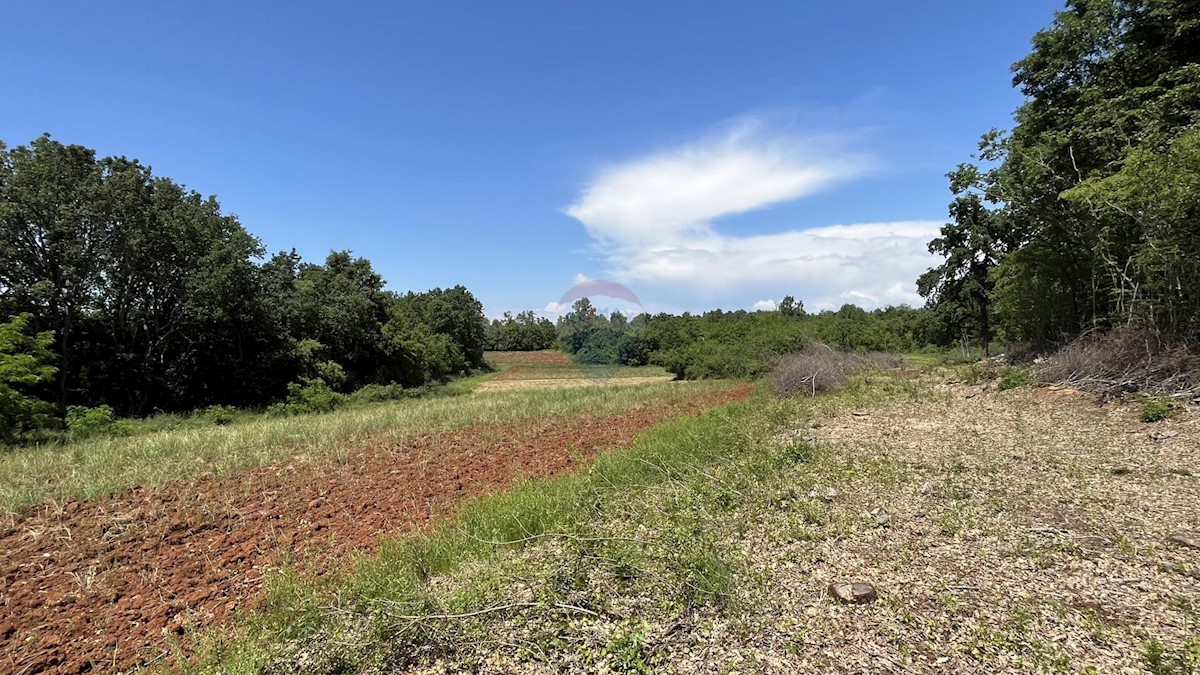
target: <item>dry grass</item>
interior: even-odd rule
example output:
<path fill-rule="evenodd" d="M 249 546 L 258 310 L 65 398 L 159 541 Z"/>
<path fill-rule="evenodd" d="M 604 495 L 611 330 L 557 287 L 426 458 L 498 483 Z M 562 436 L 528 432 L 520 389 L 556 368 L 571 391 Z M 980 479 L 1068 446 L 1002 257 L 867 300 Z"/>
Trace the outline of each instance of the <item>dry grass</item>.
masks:
<path fill-rule="evenodd" d="M 860 354 L 837 351 L 823 344 L 814 343 L 801 353 L 786 355 L 777 360 L 768 377 L 776 394 L 783 397 L 802 396 L 811 396 L 841 388 L 854 373 L 871 368 L 894 368 L 902 365 L 902 360 L 894 355 L 879 353 Z"/>
<path fill-rule="evenodd" d="M 1194 538 L 1200 525 L 1200 417 L 1193 410 L 1153 430 L 1138 421 L 1135 405 L 1097 405 L 1075 390 L 1018 390 L 999 393 L 959 386 L 944 389 L 953 397 L 945 404 L 903 402 L 866 410 L 842 411 L 801 432 L 825 449 L 825 456 L 781 493 L 799 495 L 798 505 L 780 509 L 739 539 L 765 581 L 746 600 L 754 609 L 748 624 L 762 636 L 737 650 L 750 663 L 770 663 L 773 649 L 786 646 L 795 654 L 786 667 L 794 672 L 1140 672 L 1151 665 L 1147 653 L 1162 644 L 1167 664 L 1159 672 L 1193 673 L 1200 660 L 1200 567 L 1195 550 L 1178 543 L 1176 537 Z M 820 593 L 825 583 L 857 579 L 876 584 L 882 600 L 860 608 L 835 605 Z M 812 500 L 804 486 L 838 492 L 828 503 Z"/>
<path fill-rule="evenodd" d="M 665 463 L 656 485 L 602 502 L 560 536 L 516 533 L 528 546 L 487 556 L 451 575 L 431 577 L 426 588 L 435 617 L 400 617 L 425 631 L 416 642 L 388 644 L 362 634 L 330 635 L 325 648 L 351 641 L 381 658 L 354 663 L 360 672 L 586 673 L 591 672 L 754 673 L 1139 673 L 1182 675 L 1200 670 L 1200 532 L 1200 410 L 1190 407 L 1151 427 L 1141 423 L 1134 404 L 1097 404 L 1079 391 L 1060 388 L 996 390 L 877 371 L 858 374 L 833 395 L 752 401 L 709 426 L 675 423 L 668 436 L 657 432 L 646 448 L 668 439 L 703 451 L 706 463 L 682 474 Z M 878 590 L 878 601 L 852 606 L 838 604 L 825 594 L 830 582 L 867 581 Z M 717 578 L 719 599 L 692 593 Z M 322 653 L 304 643 L 298 657 Z"/>

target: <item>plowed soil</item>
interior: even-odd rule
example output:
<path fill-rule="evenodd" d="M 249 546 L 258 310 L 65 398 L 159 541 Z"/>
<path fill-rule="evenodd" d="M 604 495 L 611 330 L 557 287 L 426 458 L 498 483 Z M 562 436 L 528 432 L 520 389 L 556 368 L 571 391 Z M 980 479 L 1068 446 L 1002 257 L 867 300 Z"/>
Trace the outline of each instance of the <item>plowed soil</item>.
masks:
<path fill-rule="evenodd" d="M 23 673 L 120 672 L 160 655 L 170 640 L 196 626 L 212 625 L 261 602 L 263 577 L 268 570 L 300 560 L 311 570 L 337 570 L 346 564 L 349 552 L 374 549 L 381 537 L 424 526 L 453 513 L 466 497 L 505 489 L 523 478 L 552 476 L 570 471 L 599 452 L 630 443 L 640 432 L 675 417 L 743 398 L 753 390 L 751 384 L 650 408 L 638 408 L 605 418 L 542 419 L 518 424 L 482 426 L 396 445 L 355 450 L 335 471 L 304 465 L 271 465 L 226 478 L 200 478 L 154 488 L 139 488 L 102 500 L 41 507 L 0 533 L 0 672 Z"/>

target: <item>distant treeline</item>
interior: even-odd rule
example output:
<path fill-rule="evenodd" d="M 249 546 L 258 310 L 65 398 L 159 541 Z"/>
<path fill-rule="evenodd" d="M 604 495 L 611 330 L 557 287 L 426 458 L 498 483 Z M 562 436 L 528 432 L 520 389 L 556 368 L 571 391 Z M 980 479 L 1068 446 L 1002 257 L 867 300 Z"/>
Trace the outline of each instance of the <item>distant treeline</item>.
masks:
<path fill-rule="evenodd" d="M 911 352 L 955 343 L 955 330 L 932 311 L 901 306 L 868 311 L 849 303 L 838 310 L 808 314 L 801 303 L 788 296 L 777 311 L 713 311 L 698 315 L 640 314 L 630 319 L 617 312 L 607 317 L 597 311 L 587 297 L 576 302 L 571 311 L 560 318 L 557 325 L 559 346 L 581 364 L 659 365 L 681 378 L 694 379 L 733 377 L 757 377 L 768 371 L 775 356 L 801 351 L 815 341 L 847 351 Z"/>
<path fill-rule="evenodd" d="M 492 320 L 485 333 L 485 348 L 490 351 L 530 351 L 550 349 L 557 345 L 557 330 L 554 323 L 543 317 L 539 317 L 532 311 L 519 312 L 515 317 L 509 312 L 505 312 L 502 319 Z"/>
<path fill-rule="evenodd" d="M 1151 351 L 1163 343 L 1200 344 L 1200 5 L 1194 0 L 1070 0 L 1050 27 L 1034 35 L 1031 53 L 1013 66 L 1014 82 L 1027 99 L 1015 112 L 1013 130 L 984 134 L 976 163 L 961 165 L 948 176 L 954 199 L 950 207 L 951 220 L 928 248 L 946 261 L 920 278 L 919 289 L 936 311 L 981 339 L 985 353 L 993 335 L 1006 342 L 1048 345 L 1065 342 L 1083 333 L 1131 327 L 1146 333 Z"/>
<path fill-rule="evenodd" d="M 486 324 L 480 303 L 463 287 L 408 294 L 389 293 L 368 260 L 333 251 L 322 264 L 301 261 L 295 252 L 281 252 L 263 261 L 264 247 L 231 215 L 222 213 L 214 197 L 205 198 L 125 157 L 97 158 L 93 150 L 44 137 L 11 149 L 0 143 L 0 437 L 64 416 L 71 406 L 109 406 L 122 416 L 186 410 L 217 404 L 256 407 L 279 401 L 309 386 L 344 393 L 370 384 L 416 386 L 482 367 Z"/>

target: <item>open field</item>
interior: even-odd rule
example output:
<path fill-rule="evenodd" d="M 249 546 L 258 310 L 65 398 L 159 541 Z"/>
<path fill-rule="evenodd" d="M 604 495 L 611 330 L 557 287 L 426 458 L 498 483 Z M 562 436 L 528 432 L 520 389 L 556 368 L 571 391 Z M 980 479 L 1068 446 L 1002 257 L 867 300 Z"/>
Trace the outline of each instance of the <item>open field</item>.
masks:
<path fill-rule="evenodd" d="M 660 367 L 582 366 L 573 363 L 567 355 L 556 351 L 540 351 L 536 352 L 490 352 L 486 354 L 487 363 L 497 370 L 494 374 L 482 377 L 474 389 L 480 392 L 489 392 L 519 389 L 554 389 L 568 387 L 609 386 L 630 386 L 672 381 L 675 377 Z"/>
<path fill-rule="evenodd" d="M 1179 407 L 1166 422 L 1143 424 L 1135 404 L 1096 404 L 1073 390 L 954 384 L 946 369 L 857 375 L 844 390 L 814 398 L 776 400 L 737 383 L 684 383 L 500 392 L 381 405 L 362 421 L 333 424 L 325 445 L 294 445 L 267 461 L 25 507 L 0 534 L 1 670 L 68 673 L 123 670 L 140 662 L 197 673 L 358 672 L 1146 672 L 1179 675 L 1200 669 L 1200 427 L 1195 407 Z M 879 599 L 863 605 L 838 605 L 825 589 L 842 580 L 871 583 Z M 294 424 L 332 424 L 318 415 L 287 419 Z M 334 428 L 359 430 L 338 439 Z"/>
<path fill-rule="evenodd" d="M 1181 409 L 1169 421 L 1147 426 L 1131 404 L 1098 405 L 1075 391 L 1023 388 L 1002 392 L 909 373 L 860 376 L 843 392 L 814 399 L 775 401 L 763 397 L 654 429 L 629 448 L 605 456 L 580 476 L 530 486 L 471 508 L 464 521 L 366 559 L 348 577 L 328 583 L 291 579 L 278 587 L 277 600 L 251 628 L 201 660 L 201 672 L 649 672 L 916 672 L 1108 672 L 1195 673 L 1200 666 L 1200 476 L 1200 428 L 1194 408 Z M 827 594 L 827 585 L 845 580 L 871 583 L 879 599 L 863 605 L 840 605 Z"/>
<path fill-rule="evenodd" d="M 522 480 L 567 472 L 607 449 L 629 443 L 638 433 L 659 423 L 748 395 L 748 385 L 712 383 L 620 389 L 510 392 L 399 402 L 319 415 L 261 419 L 182 433 L 156 434 L 13 452 L 0 458 L 7 524 L 0 528 L 0 605 L 0 670 L 16 672 L 106 672 L 158 656 L 191 628 L 209 626 L 261 603 L 263 579 L 284 568 L 331 575 L 349 564 L 351 554 L 370 552 L 382 537 L 428 525 L 453 513 L 466 497 L 504 489 Z"/>

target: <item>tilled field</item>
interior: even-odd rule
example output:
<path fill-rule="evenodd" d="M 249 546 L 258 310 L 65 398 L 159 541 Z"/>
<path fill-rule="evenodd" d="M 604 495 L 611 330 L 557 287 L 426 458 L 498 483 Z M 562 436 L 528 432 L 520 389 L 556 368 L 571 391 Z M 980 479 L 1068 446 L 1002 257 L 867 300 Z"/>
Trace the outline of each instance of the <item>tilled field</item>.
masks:
<path fill-rule="evenodd" d="M 465 498 L 507 488 L 523 478 L 550 476 L 566 472 L 606 449 L 630 443 L 641 432 L 663 421 L 749 396 L 752 385 L 680 399 L 661 406 L 638 408 L 608 417 L 540 420 L 518 424 L 481 426 L 444 435 L 424 437 L 402 445 L 369 447 L 351 453 L 334 471 L 303 464 L 270 465 L 225 478 L 202 477 L 155 488 L 139 488 L 101 500 L 44 505 L 0 532 L 0 671 L 17 673 L 76 673 L 123 671 L 163 654 L 169 642 L 196 627 L 212 625 L 260 602 L 264 576 L 273 568 L 296 563 L 316 572 L 341 569 L 351 551 L 372 550 L 383 536 L 421 527 L 452 513 Z"/>

